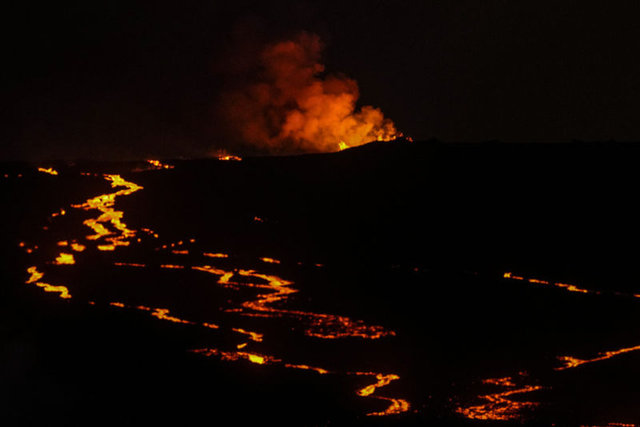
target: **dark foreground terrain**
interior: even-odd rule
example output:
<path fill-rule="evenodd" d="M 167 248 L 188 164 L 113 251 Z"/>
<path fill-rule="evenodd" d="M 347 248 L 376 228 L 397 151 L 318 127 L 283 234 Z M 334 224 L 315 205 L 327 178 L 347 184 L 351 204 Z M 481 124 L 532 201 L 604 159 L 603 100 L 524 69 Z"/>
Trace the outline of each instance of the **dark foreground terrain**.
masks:
<path fill-rule="evenodd" d="M 637 273 L 640 231 L 638 202 L 640 144 L 456 144 L 398 142 L 373 144 L 332 154 L 223 160 L 167 161 L 155 166 L 148 162 L 100 163 L 0 164 L 2 259 L 0 266 L 0 416 L 10 425 L 143 425 L 171 423 L 178 425 L 248 423 L 299 425 L 371 424 L 480 425 L 640 425 L 640 286 Z"/>

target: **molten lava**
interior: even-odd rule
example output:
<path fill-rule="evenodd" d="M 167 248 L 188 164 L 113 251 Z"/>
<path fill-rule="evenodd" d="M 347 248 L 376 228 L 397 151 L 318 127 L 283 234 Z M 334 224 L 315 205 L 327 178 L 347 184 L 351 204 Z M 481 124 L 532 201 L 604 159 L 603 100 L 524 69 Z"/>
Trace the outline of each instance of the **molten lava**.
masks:
<path fill-rule="evenodd" d="M 400 378 L 398 375 L 393 374 L 383 375 L 385 374 L 366 372 L 357 372 L 356 375 L 368 375 L 375 376 L 378 382 L 367 386 L 357 391 L 357 395 L 364 397 L 371 396 L 375 393 L 376 389 L 386 386 L 391 382 Z M 409 402 L 403 399 L 390 398 L 379 396 L 372 396 L 379 400 L 383 400 L 391 402 L 385 411 L 368 413 L 367 416 L 383 416 L 402 413 L 408 411 L 410 407 Z"/>
<path fill-rule="evenodd" d="M 157 160 L 147 160 L 148 164 L 154 168 L 152 169 L 172 169 L 175 167 L 174 166 L 162 163 L 161 161 Z"/>
<path fill-rule="evenodd" d="M 58 238 L 43 247 L 64 248 L 65 252 L 52 254 L 55 260 L 47 264 L 73 266 L 83 261 L 81 256 L 77 261 L 74 252 L 83 252 L 90 246 L 89 253 L 96 249 L 107 253 L 102 254 L 110 268 L 154 268 L 159 275 L 161 269 L 176 270 L 172 274 L 186 275 L 201 272 L 217 276 L 214 280 L 219 286 L 237 291 L 243 289 L 247 299 L 239 302 L 227 300 L 233 307 L 214 311 L 228 318 L 237 315 L 249 317 L 288 318 L 293 319 L 296 325 L 301 325 L 300 331 L 310 337 L 325 339 L 356 337 L 363 339 L 374 339 L 395 335 L 394 331 L 343 316 L 305 311 L 286 308 L 291 296 L 299 292 L 290 281 L 274 274 L 268 274 L 249 268 L 233 268 L 204 265 L 192 265 L 189 260 L 195 261 L 204 257 L 216 260 L 225 266 L 231 264 L 228 254 L 217 252 L 202 252 L 186 249 L 186 240 L 155 247 L 156 251 L 163 249 L 161 261 L 153 262 L 120 261 L 111 254 L 120 248 L 141 243 L 143 238 L 158 239 L 159 235 L 150 229 L 142 228 L 139 238 L 137 230 L 130 229 L 123 220 L 124 212 L 114 208 L 118 197 L 130 195 L 143 188 L 117 175 L 102 175 L 85 173 L 81 176 L 102 176 L 115 191 L 90 198 L 83 203 L 70 205 L 74 208 L 97 213 L 94 217 L 84 220 L 83 224 L 92 230 L 92 234 L 86 236 L 87 246 L 77 243 L 77 236 L 67 236 L 61 239 L 57 233 L 52 233 Z M 116 309 L 142 311 L 159 320 L 182 325 L 186 328 L 201 327 L 213 330 L 221 330 L 237 338 L 239 342 L 232 344 L 233 352 L 210 348 L 193 351 L 206 356 L 217 356 L 224 360 L 235 361 L 242 360 L 259 365 L 278 364 L 286 368 L 309 371 L 317 374 L 354 375 L 348 372 L 335 372 L 328 369 L 310 364 L 285 362 L 283 357 L 264 354 L 249 349 L 254 346 L 265 346 L 265 334 L 250 327 L 221 326 L 210 321 L 199 321 L 182 318 L 171 313 L 171 309 L 132 304 L 120 301 L 103 302 Z M 402 399 L 376 396 L 377 390 L 398 379 L 398 375 L 356 371 L 355 375 L 368 375 L 376 378 L 376 382 L 357 391 L 359 396 L 388 401 L 387 410 L 368 414 L 374 416 L 398 414 L 409 410 L 409 403 Z M 72 298 L 66 286 L 55 286 L 42 281 L 45 275 L 36 265 L 27 269 L 27 284 L 34 284 L 47 292 L 57 293 L 61 299 Z M 280 269 L 281 260 L 265 257 L 259 261 L 270 264 L 270 269 Z M 163 170 L 172 168 L 157 161 L 148 161 L 154 169 Z M 179 257 L 186 262 L 172 263 L 165 257 Z M 19 246 L 31 253 L 25 242 L 20 242 Z M 98 305 L 92 298 L 85 302 L 92 306 Z M 255 217 L 254 221 L 263 222 L 261 218 Z M 196 239 L 192 238 L 187 241 L 193 244 Z M 63 208 L 58 215 L 67 213 Z M 71 221 L 77 215 L 69 215 Z"/>
<path fill-rule="evenodd" d="M 542 386 L 529 386 L 517 387 L 510 376 L 502 378 L 484 379 L 483 383 L 496 386 L 505 387 L 510 390 L 479 396 L 479 398 L 486 401 L 486 403 L 479 405 L 458 408 L 457 412 L 469 419 L 484 420 L 501 420 L 499 421 L 514 420 L 520 418 L 524 410 L 531 410 L 540 404 L 536 402 L 520 401 L 511 399 L 512 396 L 516 396 L 534 391 L 541 390 Z"/>
<path fill-rule="evenodd" d="M 28 284 L 32 283 L 41 288 L 46 292 L 59 293 L 59 297 L 63 299 L 67 299 L 71 298 L 68 288 L 64 286 L 56 286 L 40 281 L 44 276 L 43 273 L 38 271 L 36 266 L 32 266 L 27 269 L 27 271 L 30 275 L 26 282 Z"/>
<path fill-rule="evenodd" d="M 564 370 L 574 368 L 586 364 L 609 359 L 619 355 L 640 350 L 640 344 L 639 346 L 629 347 L 616 350 L 603 352 L 599 353 L 596 357 L 589 359 L 581 359 L 569 356 L 558 356 L 557 359 L 563 362 L 564 365 L 554 369 L 557 370 Z"/>
<path fill-rule="evenodd" d="M 55 264 L 59 265 L 70 264 L 75 264 L 75 260 L 73 254 L 67 253 L 60 253 L 58 257 L 56 259 L 54 263 Z"/>
<path fill-rule="evenodd" d="M 125 187 L 125 189 L 111 193 L 98 196 L 88 200 L 84 204 L 76 205 L 72 205 L 72 207 L 89 211 L 92 210 L 97 210 L 102 213 L 98 217 L 85 220 L 84 224 L 93 230 L 96 234 L 87 236 L 88 240 L 105 240 L 105 244 L 98 245 L 98 249 L 104 251 L 113 251 L 118 246 L 129 246 L 129 239 L 135 236 L 136 232 L 127 228 L 126 224 L 122 220 L 124 213 L 121 211 L 115 211 L 114 206 L 116 197 L 121 196 L 129 195 L 136 191 L 140 191 L 143 187 L 125 180 L 120 175 L 105 175 L 105 179 L 111 182 L 112 187 Z M 115 231 L 110 230 L 104 225 L 111 224 Z"/>
<path fill-rule="evenodd" d="M 46 173 L 52 175 L 58 175 L 58 172 L 52 168 L 47 168 L 39 167 L 38 170 L 40 172 Z"/>
<path fill-rule="evenodd" d="M 552 286 L 565 289 L 571 292 L 584 293 L 599 293 L 594 291 L 590 291 L 586 289 L 580 288 L 574 285 L 560 282 L 551 282 L 544 280 L 532 278 L 527 278 L 520 276 L 515 275 L 510 272 L 505 272 L 502 278 L 520 281 L 527 281 L 533 284 L 552 285 Z"/>

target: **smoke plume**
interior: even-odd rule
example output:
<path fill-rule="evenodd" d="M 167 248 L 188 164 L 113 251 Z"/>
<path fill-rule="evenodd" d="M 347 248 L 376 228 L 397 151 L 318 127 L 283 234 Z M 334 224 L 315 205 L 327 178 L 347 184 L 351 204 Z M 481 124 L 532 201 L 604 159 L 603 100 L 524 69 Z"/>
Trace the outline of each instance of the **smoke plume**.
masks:
<path fill-rule="evenodd" d="M 253 76 L 248 84 L 223 94 L 222 113 L 226 123 L 243 143 L 258 149 L 274 153 L 293 152 L 326 152 L 359 145 L 375 140 L 389 140 L 399 136 L 392 121 L 386 118 L 380 110 L 371 106 L 364 106 L 356 111 L 356 102 L 359 96 L 358 84 L 353 80 L 343 76 L 325 75 L 321 57 L 323 46 L 318 36 L 303 32 L 294 39 L 270 44 L 261 50 L 251 72 Z"/>

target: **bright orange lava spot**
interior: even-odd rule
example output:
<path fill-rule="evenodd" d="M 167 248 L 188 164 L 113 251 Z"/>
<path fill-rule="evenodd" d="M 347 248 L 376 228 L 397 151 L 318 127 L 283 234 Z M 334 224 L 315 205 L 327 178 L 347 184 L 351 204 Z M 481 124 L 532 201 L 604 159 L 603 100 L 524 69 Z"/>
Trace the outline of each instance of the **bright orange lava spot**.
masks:
<path fill-rule="evenodd" d="M 85 250 L 87 247 L 84 245 L 79 244 L 81 243 L 72 243 L 70 248 L 77 252 L 81 252 Z"/>
<path fill-rule="evenodd" d="M 276 259 L 265 257 L 261 258 L 260 259 L 260 260 L 266 263 L 280 264 L 280 261 Z"/>
<path fill-rule="evenodd" d="M 223 161 L 242 161 L 242 158 L 238 156 L 232 155 L 222 154 L 217 156 L 217 159 Z"/>
<path fill-rule="evenodd" d="M 232 361 L 243 360 L 241 359 L 247 360 L 252 363 L 259 364 L 264 364 L 271 363 L 280 362 L 280 360 L 266 355 L 262 355 L 254 353 L 250 353 L 241 351 L 231 352 L 222 351 L 215 349 L 197 349 L 191 351 L 198 354 L 202 354 L 206 356 L 213 356 L 211 355 L 219 356 L 223 360 Z"/>
<path fill-rule="evenodd" d="M 60 253 L 58 257 L 56 259 L 54 263 L 54 264 L 61 265 L 66 265 L 75 264 L 75 260 L 73 254 L 67 253 Z"/>
<path fill-rule="evenodd" d="M 45 168 L 39 167 L 38 170 L 40 172 L 46 173 L 52 175 L 58 175 L 58 172 L 52 168 Z"/>
<path fill-rule="evenodd" d="M 172 169 L 175 167 L 174 166 L 166 164 L 163 164 L 161 161 L 157 160 L 147 160 L 148 163 L 156 169 Z"/>

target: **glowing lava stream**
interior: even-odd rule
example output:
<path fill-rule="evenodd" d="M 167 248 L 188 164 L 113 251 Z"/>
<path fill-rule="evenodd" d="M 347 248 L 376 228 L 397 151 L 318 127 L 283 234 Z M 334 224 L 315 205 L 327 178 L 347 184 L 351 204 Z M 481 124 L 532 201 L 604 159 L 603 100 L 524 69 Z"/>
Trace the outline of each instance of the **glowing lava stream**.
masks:
<path fill-rule="evenodd" d="M 76 205 L 72 205 L 72 207 L 82 209 L 87 211 L 96 209 L 102 213 L 98 218 L 91 218 L 84 221 L 84 224 L 93 230 L 96 234 L 85 237 L 89 240 L 97 240 L 104 238 L 107 244 L 98 245 L 98 249 L 104 251 L 112 251 L 118 246 L 127 246 L 131 243 L 127 240 L 136 236 L 136 232 L 127 228 L 126 224 L 122 222 L 123 212 L 114 210 L 115 198 L 119 196 L 128 195 L 144 188 L 140 186 L 125 180 L 119 175 L 105 175 L 105 179 L 111 182 L 112 187 L 125 187 L 125 189 L 117 191 L 113 193 L 101 195 L 88 200 L 84 204 Z M 117 230 L 118 234 L 108 230 L 104 225 L 108 223 Z"/>
<path fill-rule="evenodd" d="M 403 413 L 408 411 L 410 407 L 409 402 L 403 399 L 392 398 L 374 395 L 376 389 L 386 386 L 391 382 L 400 378 L 398 375 L 392 374 L 385 375 L 380 373 L 368 372 L 354 372 L 346 373 L 351 375 L 374 376 L 377 382 L 358 390 L 357 394 L 362 397 L 369 397 L 390 402 L 389 406 L 383 411 L 368 413 L 367 416 L 385 416 Z M 241 351 L 222 351 L 217 349 L 207 348 L 191 350 L 194 353 L 209 357 L 216 356 L 225 361 L 234 361 L 245 360 L 255 364 L 263 365 L 268 364 L 282 363 L 281 359 L 266 355 Z M 311 370 L 322 375 L 334 373 L 325 369 L 302 364 L 283 363 L 286 368 L 306 370 Z"/>
<path fill-rule="evenodd" d="M 580 288 L 574 285 L 565 283 L 557 282 L 552 282 L 544 280 L 532 278 L 526 278 L 522 276 L 517 276 L 510 272 L 505 272 L 502 278 L 513 280 L 522 281 L 526 281 L 533 284 L 551 285 L 557 287 L 565 289 L 571 292 L 600 294 L 596 291 L 588 291 L 590 290 Z"/>
<path fill-rule="evenodd" d="M 343 316 L 275 308 L 273 304 L 284 302 L 298 290 L 292 287 L 293 283 L 274 275 L 265 274 L 249 269 L 237 269 L 229 271 L 208 266 L 197 266 L 187 267 L 181 264 L 160 264 L 159 268 L 181 271 L 194 270 L 218 275 L 217 281 L 220 285 L 236 289 L 243 287 L 264 289 L 255 299 L 242 303 L 239 308 L 226 310 L 226 312 L 239 312 L 242 316 L 257 317 L 278 317 L 289 316 L 310 322 L 304 334 L 314 337 L 328 339 L 347 337 L 358 337 L 368 339 L 374 339 L 396 334 L 379 326 L 368 326 L 362 321 L 355 321 Z M 144 188 L 126 180 L 119 175 L 102 175 L 118 191 L 93 197 L 81 204 L 71 205 L 75 208 L 90 211 L 95 210 L 99 212 L 99 217 L 84 220 L 83 224 L 95 233 L 85 237 L 100 251 L 115 251 L 118 247 L 129 246 L 136 235 L 136 230 L 129 229 L 123 221 L 124 212 L 114 209 L 116 197 L 129 195 Z M 261 333 L 231 326 L 228 330 L 244 336 L 244 341 L 236 346 L 237 350 L 227 352 L 216 349 L 193 350 L 207 356 L 215 355 L 224 360 L 245 360 L 258 364 L 281 363 L 285 368 L 314 371 L 319 374 L 333 373 L 324 368 L 301 364 L 286 363 L 282 359 L 245 350 L 249 342 L 262 343 L 265 336 Z M 394 374 L 387 375 L 371 372 L 345 372 L 341 374 L 374 376 L 377 382 L 358 391 L 358 395 L 389 402 L 389 407 L 384 411 L 367 414 L 374 416 L 398 414 L 409 410 L 409 403 L 405 400 L 373 395 L 376 390 L 400 378 Z M 107 303 L 113 307 L 143 311 L 160 320 L 186 325 L 194 325 L 212 329 L 220 329 L 218 324 L 192 321 L 172 315 L 168 308 L 154 308 L 141 305 L 134 306 L 115 301 Z M 42 281 L 44 274 L 35 265 L 26 269 L 29 276 L 25 283 L 35 285 L 47 292 L 58 293 L 60 298 L 66 299 L 71 298 L 68 288 L 49 284 Z M 70 267 L 78 262 L 72 252 L 62 252 L 50 264 Z M 69 248 L 76 252 L 82 252 L 87 248 L 71 239 L 57 241 L 55 246 Z M 146 268 L 146 264 L 130 262 L 113 262 L 115 266 L 123 267 Z M 210 258 L 228 258 L 228 254 L 204 252 L 203 256 Z M 173 249 L 172 254 L 184 257 L 191 254 L 189 250 Z M 279 264 L 278 260 L 271 258 L 262 258 L 264 263 Z M 146 229 L 141 230 L 157 239 L 158 234 Z M 169 167 L 149 162 L 155 167 L 165 169 Z M 244 280 L 233 281 L 236 275 Z M 87 301 L 91 306 L 95 305 L 95 301 Z M 181 240 L 177 245 L 183 245 Z"/>
<path fill-rule="evenodd" d="M 518 401 L 509 399 L 513 396 L 531 392 L 542 389 L 542 386 L 525 386 L 517 388 L 511 377 L 506 377 L 502 378 L 485 379 L 482 383 L 510 388 L 510 390 L 479 396 L 479 398 L 487 401 L 487 403 L 466 407 L 458 407 L 457 412 L 469 419 L 482 420 L 492 420 L 499 421 L 514 420 L 520 418 L 522 410 L 532 410 L 540 404 L 536 402 Z"/>
<path fill-rule="evenodd" d="M 270 292 L 258 294 L 256 299 L 243 302 L 240 308 L 227 309 L 226 312 L 236 312 L 249 317 L 277 317 L 288 316 L 307 321 L 311 325 L 303 332 L 308 336 L 326 339 L 332 339 L 348 337 L 358 337 L 366 339 L 377 339 L 387 336 L 394 336 L 395 332 L 376 325 L 368 325 L 359 320 L 354 320 L 343 316 L 286 309 L 271 307 L 274 303 L 286 301 L 292 294 L 297 293 L 297 289 L 290 287 L 293 283 L 277 276 L 259 273 L 253 270 L 246 270 L 242 269 L 229 271 L 205 265 L 206 266 L 193 266 L 192 269 L 209 273 L 220 276 L 217 282 L 222 286 L 234 288 L 247 287 L 265 289 Z M 257 279 L 264 283 L 231 281 L 236 274 L 243 277 Z"/>
<path fill-rule="evenodd" d="M 510 400 L 510 396 L 519 395 L 542 389 L 542 386 L 526 386 L 517 388 L 510 376 L 502 378 L 492 378 L 483 380 L 483 383 L 510 388 L 506 391 L 479 396 L 479 398 L 488 401 L 485 404 L 458 408 L 457 412 L 470 419 L 489 420 L 513 420 L 520 417 L 520 412 L 524 410 L 530 410 L 536 407 L 539 403 Z M 640 345 L 598 353 L 596 357 L 588 359 L 582 359 L 571 356 L 558 356 L 557 359 L 562 362 L 562 366 L 554 368 L 557 372 L 578 367 L 582 365 L 605 360 L 627 353 L 640 350 Z M 528 282 L 534 284 L 555 286 L 573 292 L 599 295 L 601 292 L 584 289 L 571 284 L 524 277 L 515 275 L 508 271 L 502 277 L 506 279 Z M 640 295 L 628 295 L 616 291 L 616 295 L 640 297 Z"/>
<path fill-rule="evenodd" d="M 65 299 L 71 298 L 70 294 L 67 287 L 63 286 L 56 286 L 46 283 L 39 281 L 44 277 L 44 273 L 38 271 L 37 266 L 33 266 L 26 269 L 30 276 L 25 283 L 32 284 L 32 283 L 41 288 L 46 292 L 54 292 L 59 293 L 59 297 Z"/>
<path fill-rule="evenodd" d="M 383 387 L 387 385 L 391 382 L 400 378 L 397 374 L 391 374 L 385 375 L 380 373 L 366 372 L 356 372 L 355 375 L 364 375 L 375 376 L 378 381 L 357 391 L 357 395 L 364 397 L 371 397 L 390 402 L 389 406 L 385 411 L 368 413 L 367 416 L 383 416 L 402 413 L 408 411 L 410 407 L 409 402 L 403 399 L 391 398 L 373 395 L 377 388 Z"/>
<path fill-rule="evenodd" d="M 640 345 L 637 346 L 624 348 L 616 350 L 603 352 L 599 353 L 596 357 L 589 359 L 581 359 L 569 356 L 559 356 L 556 358 L 564 363 L 563 366 L 555 368 L 554 369 L 559 371 L 574 368 L 586 364 L 606 360 L 622 354 L 623 354 L 640 350 Z"/>

